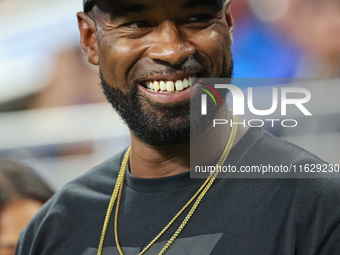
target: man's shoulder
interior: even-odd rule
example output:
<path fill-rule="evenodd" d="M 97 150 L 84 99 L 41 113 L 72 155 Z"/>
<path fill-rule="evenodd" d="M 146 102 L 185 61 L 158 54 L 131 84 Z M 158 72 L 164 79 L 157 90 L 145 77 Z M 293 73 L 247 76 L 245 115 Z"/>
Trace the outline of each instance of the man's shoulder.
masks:
<path fill-rule="evenodd" d="M 312 153 L 298 146 L 280 138 L 276 137 L 264 130 L 259 128 L 250 128 L 242 138 L 236 145 L 231 152 L 227 163 L 234 166 L 239 171 L 233 172 L 234 177 L 249 178 L 332 178 L 340 178 L 340 172 L 339 165 L 327 163 Z"/>
<path fill-rule="evenodd" d="M 282 182 L 290 185 L 297 193 L 301 192 L 300 196 L 307 200 L 308 200 L 308 196 L 313 197 L 317 196 L 320 199 L 332 201 L 338 201 L 338 205 L 340 205 L 340 178 L 332 178 L 331 175 L 327 179 L 327 174 L 335 174 L 332 177 L 336 176 L 337 169 L 329 169 L 336 166 L 326 162 L 310 152 L 292 143 L 271 134 L 263 129 L 257 130 L 259 139 L 255 143 L 256 157 L 263 156 L 263 162 L 269 162 L 273 164 L 272 166 L 282 165 L 283 166 L 289 166 L 289 171 L 304 172 L 304 175 L 300 175 L 301 178 L 295 178 L 282 180 Z M 314 178 L 308 175 L 314 173 Z M 326 172 L 322 175 L 322 170 Z M 288 177 L 297 177 L 292 175 Z"/>
<path fill-rule="evenodd" d="M 125 151 L 123 151 L 106 160 L 100 164 L 94 167 L 82 175 L 67 183 L 58 191 L 54 197 L 54 200 L 75 199 L 88 198 L 98 195 L 98 196 L 102 195 L 106 196 L 111 194 L 112 190 L 120 168 L 121 161 L 123 157 Z"/>
<path fill-rule="evenodd" d="M 258 128 L 251 128 L 248 132 L 248 138 L 250 142 L 248 140 L 248 151 L 247 149 L 244 151 L 256 155 L 253 157 L 249 157 L 255 160 L 271 161 L 288 163 L 289 162 L 294 163 L 305 162 L 316 163 L 320 163 L 324 162 L 324 161 L 312 153 L 296 145 L 281 138 L 277 137 L 262 129 Z"/>
<path fill-rule="evenodd" d="M 38 213 L 37 217 L 44 215 L 48 215 L 56 210 L 58 211 L 63 208 L 67 208 L 69 210 L 75 208 L 79 209 L 84 206 L 87 206 L 91 203 L 98 203 L 98 201 L 107 200 L 111 195 L 120 167 L 121 162 L 124 152 L 121 152 L 101 163 L 82 175 L 67 183 L 57 191 L 55 195 L 43 206 L 42 210 Z"/>

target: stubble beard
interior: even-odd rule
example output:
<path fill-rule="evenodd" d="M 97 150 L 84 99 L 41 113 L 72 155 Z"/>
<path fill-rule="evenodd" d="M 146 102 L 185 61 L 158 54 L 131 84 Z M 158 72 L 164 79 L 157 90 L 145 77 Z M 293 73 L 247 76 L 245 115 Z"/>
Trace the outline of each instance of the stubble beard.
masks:
<path fill-rule="evenodd" d="M 100 76 L 101 86 L 108 101 L 117 112 L 135 136 L 147 144 L 157 147 L 169 147 L 173 145 L 177 145 L 183 143 L 188 143 L 190 140 L 190 126 L 195 126 L 195 133 L 199 133 L 205 130 L 214 117 L 214 114 L 210 115 L 209 119 L 203 122 L 198 113 L 190 112 L 190 101 L 181 102 L 170 104 L 163 104 L 150 101 L 147 97 L 139 93 L 137 85 L 131 87 L 130 91 L 126 95 L 119 89 L 113 87 L 107 82 L 100 71 Z M 232 78 L 233 72 L 233 61 L 231 58 L 230 67 L 221 74 L 219 78 Z"/>

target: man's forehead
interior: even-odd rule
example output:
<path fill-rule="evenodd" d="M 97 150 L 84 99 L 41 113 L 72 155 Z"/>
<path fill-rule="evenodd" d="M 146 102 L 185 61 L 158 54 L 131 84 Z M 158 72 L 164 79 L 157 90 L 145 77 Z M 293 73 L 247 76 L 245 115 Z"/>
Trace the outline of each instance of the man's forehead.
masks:
<path fill-rule="evenodd" d="M 85 10 L 93 7 L 91 5 L 97 4 L 104 11 L 110 11 L 113 15 L 116 14 L 122 15 L 128 13 L 137 13 L 145 11 L 151 11 L 155 6 L 164 5 L 166 1 L 172 4 L 182 8 L 193 8 L 205 6 L 211 8 L 216 8 L 220 9 L 225 1 L 230 1 L 230 0 L 161 0 L 163 1 L 157 0 L 96 0 L 84 0 L 84 10 L 87 11 L 89 10 Z"/>

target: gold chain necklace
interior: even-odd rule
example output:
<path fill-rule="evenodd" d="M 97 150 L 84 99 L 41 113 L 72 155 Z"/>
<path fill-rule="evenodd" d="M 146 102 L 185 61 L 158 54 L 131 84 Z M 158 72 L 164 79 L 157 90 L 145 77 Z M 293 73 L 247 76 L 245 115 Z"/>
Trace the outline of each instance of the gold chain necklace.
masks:
<path fill-rule="evenodd" d="M 138 254 L 141 255 L 145 253 L 166 231 L 181 214 L 193 201 L 198 196 L 195 202 L 185 218 L 180 225 L 173 235 L 159 253 L 161 255 L 165 253 L 166 251 L 175 240 L 186 225 L 197 208 L 199 204 L 215 180 L 219 172 L 220 171 L 215 171 L 209 175 L 209 176 L 198 190 L 193 196 L 154 239 Z M 98 249 L 97 255 L 102 255 L 103 247 L 107 229 L 112 212 L 115 201 L 117 199 L 116 209 L 115 214 L 115 222 L 114 227 L 116 244 L 120 254 L 124 255 L 119 243 L 118 236 L 118 216 L 125 174 L 126 169 L 131 149 L 131 147 L 129 147 L 124 156 L 121 166 L 114 189 L 110 200 L 105 219 L 99 244 Z M 232 125 L 232 129 L 227 143 L 225 148 L 217 164 L 217 169 L 223 165 L 229 153 L 235 139 L 237 131 L 237 125 Z M 237 115 L 234 115 L 233 119 L 233 123 L 237 123 L 238 119 Z"/>

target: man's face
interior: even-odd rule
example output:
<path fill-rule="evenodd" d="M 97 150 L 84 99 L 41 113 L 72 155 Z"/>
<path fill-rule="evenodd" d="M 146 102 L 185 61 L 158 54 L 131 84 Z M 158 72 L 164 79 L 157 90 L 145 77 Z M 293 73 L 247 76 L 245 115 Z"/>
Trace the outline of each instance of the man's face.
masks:
<path fill-rule="evenodd" d="M 195 77 L 230 77 L 232 72 L 232 64 L 230 48 L 233 22 L 226 3 L 221 0 L 116 0 L 108 3 L 100 0 L 90 15 L 96 22 L 96 38 L 97 50 L 91 52 L 88 56 L 89 61 L 99 65 L 103 89 L 108 99 L 121 115 L 135 135 L 147 143 L 154 145 L 165 145 L 180 142 L 189 138 L 190 125 L 189 121 L 191 80 Z"/>

